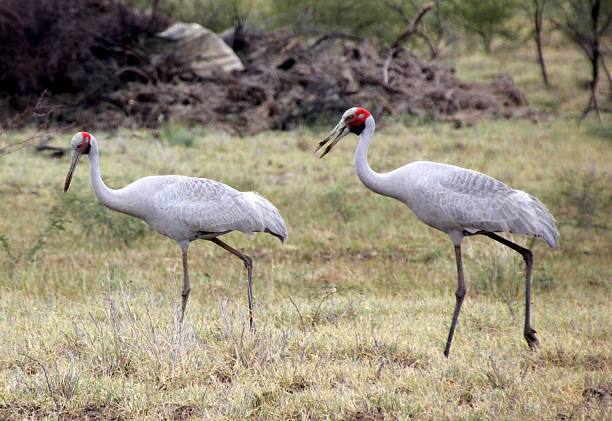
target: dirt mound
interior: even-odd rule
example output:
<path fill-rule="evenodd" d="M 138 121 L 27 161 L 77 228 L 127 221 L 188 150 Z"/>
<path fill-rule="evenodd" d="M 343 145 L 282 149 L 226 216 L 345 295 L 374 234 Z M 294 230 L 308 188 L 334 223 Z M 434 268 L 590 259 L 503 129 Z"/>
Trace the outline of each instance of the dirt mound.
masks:
<path fill-rule="evenodd" d="M 135 42 L 136 36 L 131 34 L 129 46 L 121 47 L 113 38 L 112 51 L 131 51 L 129 62 L 119 62 L 111 55 L 107 61 L 114 64 L 112 75 L 121 77 L 114 83 L 99 83 L 94 87 L 75 89 L 75 82 L 66 90 L 46 89 L 43 96 L 35 97 L 30 93 L 29 102 L 10 100 L 1 105 L 0 115 L 6 116 L 27 110 L 33 114 L 63 125 L 70 124 L 89 129 L 108 129 L 120 126 L 137 127 L 156 127 L 172 119 L 207 124 L 245 134 L 271 129 L 288 129 L 317 121 L 336 120 L 343 111 L 354 105 L 365 106 L 378 116 L 406 113 L 446 120 L 475 119 L 484 116 L 510 117 L 529 113 L 526 101 L 509 76 L 501 76 L 487 84 L 467 83 L 456 77 L 452 70 L 423 60 L 406 50 L 401 51 L 388 63 L 382 53 L 382 46 L 371 41 L 358 41 L 327 37 L 314 41 L 305 41 L 283 31 L 264 33 L 244 29 L 237 34 L 229 33 L 224 36 L 241 57 L 246 70 L 227 73 L 218 70 L 209 77 L 197 76 L 187 64 L 170 54 L 162 59 L 146 59 L 146 42 Z M 106 40 L 98 36 L 91 39 L 98 43 Z M 386 68 L 388 83 L 383 82 Z"/>
<path fill-rule="evenodd" d="M 128 87 L 110 94 L 113 104 L 124 104 L 121 109 L 106 110 L 104 121 L 116 125 L 133 123 L 139 126 L 151 127 L 175 117 L 191 121 L 209 124 L 243 133 L 250 133 L 268 129 L 288 129 L 315 121 L 335 119 L 350 106 L 359 105 L 367 107 L 376 115 L 408 113 L 440 119 L 472 119 L 490 115 L 508 117 L 529 113 L 526 101 L 509 76 L 501 76 L 489 83 L 481 84 L 463 82 L 449 69 L 424 61 L 405 50 L 393 58 L 388 68 L 388 85 L 383 82 L 385 59 L 379 54 L 380 46 L 372 42 L 328 41 L 306 43 L 285 32 L 263 34 L 252 32 L 241 37 L 239 53 L 246 67 L 246 71 L 227 74 L 220 72 L 209 78 L 199 78 L 188 72 L 177 74 L 170 82 L 154 84 L 131 83 Z M 104 109 L 91 109 L 93 115 L 100 116 Z"/>

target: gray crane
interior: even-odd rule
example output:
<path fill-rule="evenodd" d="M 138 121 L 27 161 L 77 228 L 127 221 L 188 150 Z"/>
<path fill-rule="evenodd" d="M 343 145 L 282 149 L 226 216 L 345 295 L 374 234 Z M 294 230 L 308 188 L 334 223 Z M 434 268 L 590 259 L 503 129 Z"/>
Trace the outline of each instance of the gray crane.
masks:
<path fill-rule="evenodd" d="M 249 317 L 250 328 L 254 329 L 253 314 L 252 283 L 252 258 L 217 238 L 234 230 L 249 234 L 265 232 L 279 238 L 283 243 L 287 236 L 287 231 L 283 220 L 277 209 L 267 200 L 255 192 L 240 192 L 222 183 L 207 179 L 173 175 L 144 177 L 118 190 L 109 189 L 104 183 L 100 174 L 98 155 L 98 144 L 94 136 L 86 132 L 79 132 L 72 137 L 70 166 L 65 180 L 64 191 L 68 190 L 74 169 L 84 153 L 89 156 L 91 185 L 98 200 L 109 208 L 143 220 L 158 232 L 176 241 L 182 250 L 183 276 L 182 302 L 179 321 L 182 323 L 190 290 L 187 251 L 191 242 L 198 239 L 209 240 L 242 260 L 247 270 Z"/>
<path fill-rule="evenodd" d="M 538 199 L 522 191 L 513 189 L 493 178 L 478 172 L 451 165 L 425 161 L 412 162 L 387 173 L 378 173 L 372 170 L 367 161 L 367 152 L 375 130 L 375 120 L 365 108 L 354 107 L 344 113 L 341 120 L 327 137 L 321 141 L 315 151 L 328 144 L 320 157 L 324 156 L 345 136 L 351 132 L 360 136 L 355 155 L 355 167 L 357 175 L 366 187 L 379 194 L 397 199 L 409 207 L 421 221 L 447 234 L 454 246 L 458 276 L 458 287 L 455 293 L 456 302 L 444 354 L 448 357 L 459 313 L 466 293 L 461 254 L 462 237 L 482 234 L 520 253 L 526 263 L 525 292 L 525 313 L 524 336 L 530 348 L 538 346 L 536 331 L 530 326 L 530 294 L 533 254 L 530 250 L 500 236 L 495 232 L 509 232 L 542 238 L 553 248 L 557 247 L 558 235 L 553 217 Z"/>

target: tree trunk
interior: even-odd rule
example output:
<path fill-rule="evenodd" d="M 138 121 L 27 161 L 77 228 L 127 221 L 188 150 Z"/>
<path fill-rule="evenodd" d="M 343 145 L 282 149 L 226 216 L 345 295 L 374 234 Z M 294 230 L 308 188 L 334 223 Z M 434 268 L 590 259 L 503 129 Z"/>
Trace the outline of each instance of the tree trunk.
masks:
<path fill-rule="evenodd" d="M 597 100 L 597 87 L 599 79 L 599 65 L 601 53 L 599 41 L 598 26 L 598 22 L 601 3 L 601 0 L 597 0 L 592 3 L 591 14 L 593 33 L 593 37 L 591 41 L 592 54 L 590 58 L 592 66 L 592 80 L 590 84 L 591 92 L 591 97 L 588 106 L 584 111 L 581 118 L 582 119 L 593 109 L 596 113 L 600 122 L 603 121 Z"/>
<path fill-rule="evenodd" d="M 534 0 L 535 6 L 534 21 L 535 25 L 534 30 L 534 38 L 537 46 L 538 58 L 541 70 L 543 81 L 546 87 L 549 88 L 550 86 L 547 73 L 545 61 L 542 48 L 542 42 L 541 38 L 542 28 L 542 19 L 545 0 L 540 1 Z"/>
<path fill-rule="evenodd" d="M 487 55 L 491 55 L 492 53 L 492 38 L 490 33 L 484 31 L 480 31 L 479 34 L 483 43 L 484 48 Z"/>

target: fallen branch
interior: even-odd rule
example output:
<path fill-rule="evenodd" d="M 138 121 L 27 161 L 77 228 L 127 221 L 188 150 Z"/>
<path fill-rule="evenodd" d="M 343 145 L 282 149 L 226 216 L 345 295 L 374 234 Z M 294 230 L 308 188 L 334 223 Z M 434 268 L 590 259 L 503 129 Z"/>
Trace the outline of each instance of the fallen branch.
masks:
<path fill-rule="evenodd" d="M 389 48 L 389 52 L 383 64 L 383 81 L 384 85 L 388 85 L 388 70 L 393 58 L 402 47 L 402 46 L 411 35 L 416 32 L 416 27 L 427 12 L 434 7 L 434 3 L 427 3 L 422 7 L 412 19 L 405 30 Z"/>
<path fill-rule="evenodd" d="M 17 151 L 31 144 L 36 140 L 40 139 L 42 135 L 36 135 L 21 141 L 10 144 L 1 148 L 0 149 L 0 156 L 6 155 Z"/>
<path fill-rule="evenodd" d="M 312 49 L 316 48 L 317 46 L 326 41 L 337 39 L 346 39 L 354 41 L 361 41 L 364 39 L 361 37 L 352 35 L 339 32 L 331 32 L 323 35 L 314 42 L 309 48 Z"/>

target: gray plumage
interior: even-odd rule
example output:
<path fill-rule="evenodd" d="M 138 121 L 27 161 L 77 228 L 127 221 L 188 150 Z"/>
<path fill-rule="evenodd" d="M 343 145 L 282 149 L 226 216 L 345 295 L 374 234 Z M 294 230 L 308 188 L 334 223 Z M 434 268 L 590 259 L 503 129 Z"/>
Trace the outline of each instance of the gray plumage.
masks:
<path fill-rule="evenodd" d="M 526 264 L 526 277 L 525 281 L 526 301 L 524 336 L 530 347 L 538 346 L 536 332 L 530 325 L 530 297 L 532 252 L 496 234 L 498 232 L 508 232 L 541 238 L 554 248 L 558 243 L 558 234 L 553 217 L 542 203 L 532 195 L 509 187 L 500 181 L 481 173 L 451 165 L 424 161 L 413 162 L 386 173 L 378 173 L 372 170 L 367 161 L 367 152 L 375 130 L 375 121 L 367 110 L 355 107 L 346 111 L 340 121 L 328 136 L 320 142 L 316 150 L 327 145 L 321 156 L 325 156 L 343 137 L 352 132 L 359 135 L 359 141 L 355 155 L 355 167 L 357 175 L 366 187 L 382 195 L 392 197 L 406 204 L 421 221 L 447 234 L 454 245 L 458 276 L 458 287 L 456 293 L 456 304 L 444 353 L 448 356 L 458 316 L 466 291 L 463 275 L 461 244 L 463 237 L 479 234 L 487 236 L 522 254 Z"/>
<path fill-rule="evenodd" d="M 424 161 L 417 161 L 385 174 L 380 174 L 386 182 L 395 186 L 392 196 L 406 204 L 423 222 L 446 233 L 455 231 L 473 234 L 483 231 L 494 232 L 506 232 L 543 238 L 551 247 L 557 247 L 558 235 L 553 218 L 544 205 L 535 197 L 522 191 L 512 189 L 500 181 L 479 172 L 451 165 Z"/>
<path fill-rule="evenodd" d="M 97 198 L 106 206 L 117 211 L 142 219 L 158 232 L 173 239 L 180 245 L 183 255 L 184 284 L 182 294 L 183 299 L 180 316 L 182 322 L 190 289 L 188 273 L 187 250 L 191 242 L 198 239 L 209 240 L 240 258 L 244 263 L 247 270 L 250 325 L 253 329 L 251 278 L 252 274 L 252 258 L 224 243 L 218 237 L 233 231 L 238 231 L 248 234 L 259 232 L 267 232 L 283 241 L 287 236 L 287 231 L 283 220 L 277 209 L 271 203 L 256 192 L 241 192 L 229 186 L 213 180 L 175 175 L 144 177 L 118 190 L 109 189 L 101 179 L 98 158 L 98 145 L 96 139 L 87 132 L 78 132 L 71 141 L 72 155 L 71 162 L 64 186 L 64 192 L 68 189 L 74 169 L 83 153 L 89 155 L 91 184 Z"/>
<path fill-rule="evenodd" d="M 287 236 L 287 231 L 283 220 L 278 211 L 271 203 L 256 192 L 241 192 L 227 185 L 213 180 L 180 176 L 152 176 L 137 181 L 147 192 L 147 198 L 143 201 L 148 208 L 143 218 L 155 229 L 162 234 L 174 239 L 179 243 L 222 234 L 232 231 L 239 231 L 246 234 L 253 234 L 257 232 L 269 232 L 283 241 Z"/>

